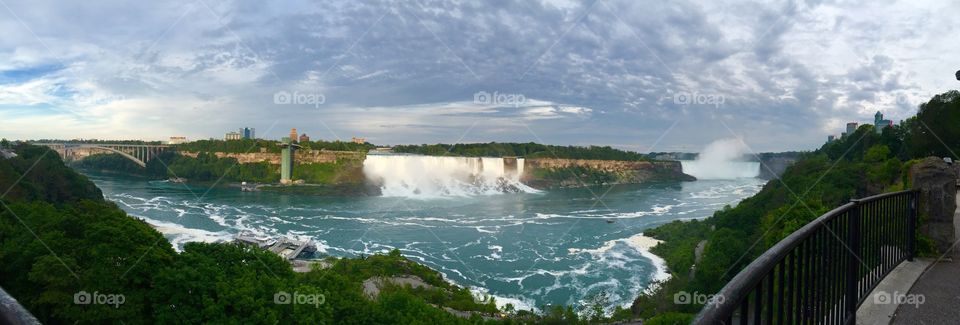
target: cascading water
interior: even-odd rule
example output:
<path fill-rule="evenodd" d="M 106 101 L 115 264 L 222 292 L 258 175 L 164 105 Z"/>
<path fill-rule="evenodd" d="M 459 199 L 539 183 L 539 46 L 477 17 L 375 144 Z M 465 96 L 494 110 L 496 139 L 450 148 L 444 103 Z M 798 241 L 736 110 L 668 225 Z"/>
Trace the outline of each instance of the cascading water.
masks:
<path fill-rule="evenodd" d="M 363 170 L 367 179 L 381 187 L 382 196 L 419 197 L 465 196 L 523 192 L 536 192 L 538 191 L 519 182 L 523 171 L 524 162 L 522 158 L 517 158 L 515 168 L 508 168 L 507 163 L 503 158 L 447 157 L 407 155 L 368 155 L 363 164 Z"/>
<path fill-rule="evenodd" d="M 688 161 L 681 161 L 683 172 L 693 176 L 700 180 L 721 179 L 751 178 L 759 176 L 759 170 L 760 166 L 758 162 L 753 162 L 743 161 L 744 154 L 748 152 L 747 148 L 741 139 L 735 138 L 728 138 L 714 141 L 703 149 L 696 160 Z"/>

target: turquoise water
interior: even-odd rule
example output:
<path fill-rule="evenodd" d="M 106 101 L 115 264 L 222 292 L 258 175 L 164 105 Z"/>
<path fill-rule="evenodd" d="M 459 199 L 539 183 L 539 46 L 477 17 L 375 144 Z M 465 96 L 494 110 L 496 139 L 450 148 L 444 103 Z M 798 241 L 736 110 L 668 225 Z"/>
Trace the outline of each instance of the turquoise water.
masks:
<path fill-rule="evenodd" d="M 182 184 L 87 173 L 107 197 L 129 213 L 152 222 L 178 249 L 187 241 L 228 241 L 239 231 L 250 231 L 260 235 L 310 238 L 317 242 L 321 253 L 336 256 L 354 256 L 388 251 L 397 248 L 406 256 L 440 271 L 452 282 L 495 296 L 500 304 L 509 302 L 521 308 L 534 308 L 547 304 L 582 304 L 583 300 L 602 291 L 608 295 L 610 305 L 628 305 L 653 279 L 666 277 L 662 262 L 644 249 L 649 245 L 640 234 L 646 229 L 672 221 L 707 217 L 727 204 L 733 205 L 758 191 L 764 181 L 753 178 L 601 187 L 547 191 L 540 193 L 521 193 L 426 199 L 395 197 L 334 198 L 291 195 L 265 192 L 242 192 L 235 188 L 189 187 Z"/>

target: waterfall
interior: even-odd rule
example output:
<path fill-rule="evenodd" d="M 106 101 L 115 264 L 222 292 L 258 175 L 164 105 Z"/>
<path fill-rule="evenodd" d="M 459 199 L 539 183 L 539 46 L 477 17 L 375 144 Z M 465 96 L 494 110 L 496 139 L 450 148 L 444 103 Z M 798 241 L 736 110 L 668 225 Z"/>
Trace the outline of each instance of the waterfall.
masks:
<path fill-rule="evenodd" d="M 524 160 L 516 157 L 516 164 L 501 158 L 451 157 L 408 155 L 368 155 L 363 164 L 363 171 L 366 178 L 380 187 L 383 196 L 418 197 L 467 196 L 538 191 L 521 183 L 520 178 L 523 172 Z"/>
<path fill-rule="evenodd" d="M 748 153 L 748 149 L 741 139 L 735 138 L 730 138 L 726 139 L 720 139 L 711 143 L 702 150 L 697 159 L 692 161 L 681 161 L 683 172 L 693 176 L 700 180 L 713 179 L 724 179 L 747 178 L 757 177 L 759 174 L 760 167 L 758 162 L 753 162 L 743 161 L 744 154 Z"/>

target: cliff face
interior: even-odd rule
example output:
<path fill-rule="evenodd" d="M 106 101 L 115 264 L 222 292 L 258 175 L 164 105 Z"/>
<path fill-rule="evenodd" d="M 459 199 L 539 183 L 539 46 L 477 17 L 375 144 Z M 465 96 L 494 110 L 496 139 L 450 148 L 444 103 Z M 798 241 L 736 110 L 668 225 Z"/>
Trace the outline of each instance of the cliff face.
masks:
<path fill-rule="evenodd" d="M 360 152 L 344 151 L 310 150 L 301 150 L 296 152 L 295 164 L 331 163 L 335 162 L 339 159 L 363 160 L 365 154 Z M 215 152 L 214 154 L 219 158 L 223 158 L 227 157 L 237 159 L 238 163 L 254 163 L 266 161 L 271 164 L 280 165 L 281 153 L 258 152 L 242 153 L 233 153 Z M 180 155 L 197 158 L 198 152 L 178 151 Z"/>
<path fill-rule="evenodd" d="M 581 187 L 587 185 L 614 184 L 633 184 L 654 181 L 694 181 L 694 177 L 683 173 L 681 163 L 677 161 L 627 161 L 539 158 L 537 159 L 525 159 L 524 173 L 521 177 L 521 181 L 533 187 L 543 189 L 565 187 Z"/>
<path fill-rule="evenodd" d="M 798 158 L 794 156 L 778 156 L 772 155 L 765 157 L 761 157 L 760 162 L 760 171 L 758 177 L 767 180 L 775 179 L 782 175 L 786 168 L 793 164 Z"/>

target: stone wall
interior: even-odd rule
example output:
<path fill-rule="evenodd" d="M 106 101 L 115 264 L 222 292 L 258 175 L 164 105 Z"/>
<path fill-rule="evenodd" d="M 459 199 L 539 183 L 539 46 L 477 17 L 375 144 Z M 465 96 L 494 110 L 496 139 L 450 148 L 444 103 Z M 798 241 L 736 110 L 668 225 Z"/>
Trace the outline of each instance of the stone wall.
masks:
<path fill-rule="evenodd" d="M 938 157 L 927 157 L 912 166 L 910 170 L 910 183 L 912 188 L 920 190 L 920 198 L 919 215 L 928 217 L 925 223 L 920 224 L 920 231 L 934 240 L 939 252 L 946 252 L 955 241 L 954 215 L 956 210 L 957 176 L 955 169 Z"/>
<path fill-rule="evenodd" d="M 339 159 L 361 160 L 365 158 L 365 154 L 360 152 L 344 151 L 312 150 L 300 150 L 296 152 L 295 164 L 326 163 L 336 162 Z M 279 165 L 281 157 L 280 153 L 261 152 L 239 153 L 233 153 L 215 152 L 214 154 L 219 158 L 235 158 L 240 163 L 254 163 L 266 161 L 272 164 Z M 191 157 L 197 157 L 198 152 L 178 151 L 180 155 Z"/>

